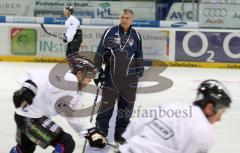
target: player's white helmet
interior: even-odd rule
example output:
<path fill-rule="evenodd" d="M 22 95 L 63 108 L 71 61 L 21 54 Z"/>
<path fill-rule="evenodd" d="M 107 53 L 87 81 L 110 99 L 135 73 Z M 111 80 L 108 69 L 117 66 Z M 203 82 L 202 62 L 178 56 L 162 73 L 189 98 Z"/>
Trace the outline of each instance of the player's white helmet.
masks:
<path fill-rule="evenodd" d="M 74 12 L 74 10 L 72 6 L 67 6 L 63 9 L 66 10 L 68 10 L 70 13 L 71 14 L 75 13 Z"/>
<path fill-rule="evenodd" d="M 224 107 L 230 107 L 231 102 L 232 102 L 229 91 L 227 89 L 222 83 L 216 80 L 210 79 L 211 80 L 206 80 L 202 82 L 198 88 L 197 96 L 197 100 L 194 103 L 194 104 L 199 106 L 203 109 L 208 103 L 212 103 L 214 106 L 216 111 Z"/>

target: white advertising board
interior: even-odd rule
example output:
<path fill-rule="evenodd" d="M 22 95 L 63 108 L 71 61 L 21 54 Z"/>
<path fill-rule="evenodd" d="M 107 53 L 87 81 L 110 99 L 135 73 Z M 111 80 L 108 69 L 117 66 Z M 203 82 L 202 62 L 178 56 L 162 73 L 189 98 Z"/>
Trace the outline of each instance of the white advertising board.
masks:
<path fill-rule="evenodd" d="M 59 17 L 63 17 L 63 8 L 66 6 L 73 6 L 75 11 L 75 15 L 79 18 L 95 18 L 114 19 L 118 19 L 121 11 L 126 8 L 130 8 L 134 11 L 134 15 L 135 19 L 142 20 L 155 20 L 155 2 L 145 2 L 123 1 L 125 2 L 119 1 L 88 1 L 70 0 L 72 1 L 66 0 L 35 0 L 34 12 L 34 16 L 38 16 Z"/>
<path fill-rule="evenodd" d="M 239 29 L 240 27 L 240 12 L 239 14 L 240 5 L 238 4 L 218 4 L 220 5 L 212 4 L 200 4 L 199 9 L 199 25 L 200 27 L 219 28 L 235 28 Z"/>
<path fill-rule="evenodd" d="M 3 39 L 3 41 L 0 45 L 0 54 L 3 55 L 31 56 L 50 57 L 65 57 L 66 44 L 60 40 L 47 34 L 41 29 L 40 25 L 28 24 L 0 24 L 1 29 L 0 33 L 7 39 Z M 142 36 L 144 58 L 151 59 L 168 60 L 169 46 L 169 30 L 162 30 L 155 28 L 136 28 Z M 104 31 L 108 27 L 88 26 L 82 26 L 83 32 L 83 41 L 80 48 L 80 51 L 91 51 L 96 52 L 98 44 Z M 64 25 L 46 25 L 47 30 L 50 32 L 60 36 L 65 32 Z"/>
<path fill-rule="evenodd" d="M 3 15 L 8 16 L 6 15 L 11 16 L 33 16 L 34 4 L 34 0 L 1 0 L 0 3 L 0 15 L 5 16 Z"/>

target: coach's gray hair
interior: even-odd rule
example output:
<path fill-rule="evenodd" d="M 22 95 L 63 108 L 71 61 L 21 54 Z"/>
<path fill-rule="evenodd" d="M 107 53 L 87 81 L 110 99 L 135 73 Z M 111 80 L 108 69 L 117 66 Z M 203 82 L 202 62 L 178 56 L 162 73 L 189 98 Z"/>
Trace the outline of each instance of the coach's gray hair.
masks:
<path fill-rule="evenodd" d="M 123 9 L 123 11 L 121 12 L 125 13 L 129 13 L 133 15 L 134 15 L 132 10 L 130 9 Z"/>

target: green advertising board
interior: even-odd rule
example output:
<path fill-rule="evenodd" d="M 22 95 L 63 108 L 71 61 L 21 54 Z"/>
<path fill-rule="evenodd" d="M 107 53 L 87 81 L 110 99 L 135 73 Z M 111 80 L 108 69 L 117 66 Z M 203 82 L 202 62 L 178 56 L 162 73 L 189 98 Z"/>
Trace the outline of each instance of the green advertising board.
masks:
<path fill-rule="evenodd" d="M 24 28 L 12 28 L 11 31 L 11 53 L 14 55 L 36 55 L 37 41 L 37 33 L 36 29 Z"/>

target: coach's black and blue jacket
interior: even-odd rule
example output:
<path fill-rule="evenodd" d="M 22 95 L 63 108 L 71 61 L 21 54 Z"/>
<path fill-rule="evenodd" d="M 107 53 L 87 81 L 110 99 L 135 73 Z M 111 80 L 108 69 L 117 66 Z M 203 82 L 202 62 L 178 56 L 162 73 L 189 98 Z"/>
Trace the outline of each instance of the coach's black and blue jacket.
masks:
<path fill-rule="evenodd" d="M 128 58 L 128 65 L 126 68 L 126 73 L 127 75 L 136 74 L 140 77 L 142 77 L 144 70 L 143 59 L 142 42 L 140 34 L 134 29 L 135 28 L 130 27 L 128 32 L 123 32 L 123 28 L 119 25 L 120 26 L 116 26 L 106 29 L 102 37 L 98 47 L 97 50 L 94 61 L 95 61 L 95 65 L 99 70 L 102 66 L 103 61 L 106 65 L 105 70 L 108 73 L 110 68 L 109 64 L 109 60 L 111 56 L 114 56 L 114 58 L 118 58 L 120 57 L 115 57 L 120 53 L 125 53 Z"/>

